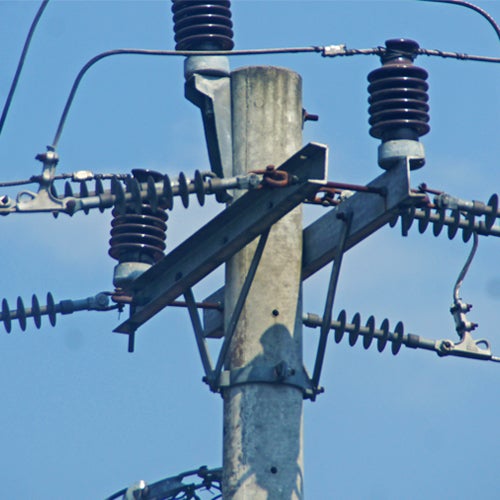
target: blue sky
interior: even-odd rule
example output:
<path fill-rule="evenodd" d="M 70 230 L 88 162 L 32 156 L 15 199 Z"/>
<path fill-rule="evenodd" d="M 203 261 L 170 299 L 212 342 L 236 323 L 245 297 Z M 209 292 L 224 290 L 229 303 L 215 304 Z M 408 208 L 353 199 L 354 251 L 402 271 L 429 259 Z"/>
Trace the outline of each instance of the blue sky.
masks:
<path fill-rule="evenodd" d="M 221 465 L 222 404 L 201 382 L 202 370 L 186 311 L 168 308 L 139 329 L 135 354 L 127 354 L 125 337 L 111 332 L 120 321 L 115 312 L 62 315 L 53 329 L 46 319 L 40 332 L 30 323 L 25 333 L 16 325 L 8 336 L 0 325 L 0 479 L 3 498 L 50 500 L 103 498 L 141 478 L 151 482 L 205 464 L 212 468 Z M 404 349 L 398 356 L 330 342 L 321 381 L 327 390 L 315 403 L 305 402 L 305 498 L 374 499 L 498 499 L 500 455 L 499 364 L 437 357 L 434 353 Z M 199 111 L 183 98 L 182 58 L 119 57 L 99 62 L 85 78 L 76 97 L 58 148 L 60 173 L 87 169 L 96 172 L 127 173 L 133 168 L 152 168 L 172 175 L 209 167 Z M 74 77 L 86 61 L 103 50 L 125 47 L 174 49 L 169 1 L 57 1 L 51 1 L 40 22 L 0 142 L 0 181 L 27 179 L 41 170 L 34 158 L 51 142 Z M 475 12 L 455 6 L 414 1 L 233 1 L 236 49 L 344 44 L 351 48 L 376 47 L 389 38 L 406 37 L 419 41 L 420 47 L 499 57 L 498 39 L 488 23 Z M 346 308 L 349 317 L 359 311 L 364 321 L 373 313 L 379 325 L 386 316 L 394 326 L 401 319 L 407 331 L 433 339 L 456 338 L 450 308 L 453 286 L 470 248 L 458 237 L 453 241 L 414 229 L 403 239 L 399 227 L 382 229 L 345 256 L 333 315 Z M 428 164 L 411 176 L 414 188 L 422 182 L 460 197 L 485 201 L 500 188 L 498 122 L 500 109 L 498 65 L 421 56 L 415 62 L 429 71 L 431 132 L 423 138 Z M 43 299 L 49 290 L 57 300 L 84 297 L 112 288 L 113 261 L 108 255 L 110 213 L 68 216 L 13 214 L 2 219 L 1 295 L 14 305 L 18 294 L 28 303 L 33 292 Z M 321 120 L 305 124 L 304 143 L 315 140 L 330 146 L 329 179 L 364 184 L 382 173 L 376 162 L 377 141 L 368 135 L 366 75 L 381 64 L 375 56 L 328 59 L 313 55 L 233 57 L 231 67 L 260 64 L 287 66 L 303 75 L 304 106 Z M 480 324 L 475 337 L 490 339 L 493 351 L 500 356 L 500 271 L 498 265 L 498 239 L 481 237 L 479 249 L 462 289 L 463 299 L 475 305 L 469 317 Z M 0 0 L 0 103 L 5 99 L 29 25 L 40 3 Z M 167 243 L 170 250 L 222 209 L 213 201 L 204 208 L 176 206 L 170 215 Z M 322 313 L 329 269 L 324 269 L 306 282 L 304 311 Z M 201 299 L 222 285 L 223 275 L 220 269 L 195 289 Z M 305 355 L 310 370 L 318 332 L 304 329 Z M 500 2 L 483 1 L 477 3 L 500 21 Z M 322 208 L 307 208 L 304 226 L 324 213 Z M 0 188 L 0 194 L 15 195 L 16 189 Z"/>

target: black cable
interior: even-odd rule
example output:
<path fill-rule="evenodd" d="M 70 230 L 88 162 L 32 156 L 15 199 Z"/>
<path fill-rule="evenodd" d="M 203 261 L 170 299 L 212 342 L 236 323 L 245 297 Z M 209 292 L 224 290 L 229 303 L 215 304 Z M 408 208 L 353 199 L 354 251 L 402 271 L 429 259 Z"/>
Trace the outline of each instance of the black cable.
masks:
<path fill-rule="evenodd" d="M 476 253 L 478 247 L 479 239 L 478 235 L 475 231 L 473 234 L 473 245 L 469 255 L 458 277 L 454 287 L 453 296 L 454 304 L 457 305 L 460 300 L 460 289 Z"/>
<path fill-rule="evenodd" d="M 139 49 L 117 49 L 104 52 L 99 54 L 87 62 L 79 72 L 73 84 L 66 102 L 50 149 L 55 150 L 58 144 L 71 106 L 81 81 L 88 70 L 99 61 L 110 56 L 121 55 L 145 55 L 168 56 L 207 56 L 214 55 L 227 56 L 250 55 L 277 54 L 312 53 L 320 53 L 325 57 L 353 56 L 354 55 L 380 55 L 384 49 L 380 47 L 367 49 L 348 49 L 341 45 L 336 46 L 317 46 L 282 48 L 254 49 L 227 51 L 182 51 Z M 455 53 L 436 50 L 419 49 L 419 53 L 435 56 L 456 58 L 457 59 L 500 63 L 500 58 L 496 58 Z"/>
<path fill-rule="evenodd" d="M 213 55 L 250 55 L 321 52 L 323 56 L 329 57 L 359 55 L 380 54 L 381 48 L 369 49 L 346 49 L 344 45 L 327 47 L 319 46 L 263 49 L 257 49 L 230 51 L 172 51 L 137 49 L 116 49 L 99 54 L 87 62 L 78 74 L 74 82 L 67 100 L 51 147 L 56 150 L 68 114 L 80 82 L 88 69 L 100 60 L 109 56 L 126 54 L 176 56 Z M 43 0 L 30 27 L 18 65 L 0 120 L 0 134 L 1 134 L 24 63 L 31 40 L 37 25 L 49 1 Z M 437 50 L 420 49 L 419 52 L 426 55 L 486 62 L 500 62 L 500 58 L 462 54 Z M 477 6 L 461 0 L 420 0 L 456 4 L 475 10 L 487 19 L 500 37 L 500 28 L 491 15 Z"/>
<path fill-rule="evenodd" d="M 420 54 L 430 56 L 437 56 L 445 58 L 452 58 L 460 60 L 466 60 L 484 62 L 500 63 L 500 57 L 481 56 L 464 54 L 464 53 L 449 52 L 436 49 L 424 49 L 420 48 L 417 52 Z"/>
<path fill-rule="evenodd" d="M 116 55 L 176 55 L 175 51 L 150 50 L 144 49 L 116 49 L 101 53 L 89 60 L 82 68 L 79 72 L 74 82 L 64 108 L 51 146 L 49 147 L 54 150 L 56 149 L 68 114 L 77 90 L 82 79 L 86 72 L 96 63 L 104 58 Z"/>
<path fill-rule="evenodd" d="M 25 42 L 21 56 L 6 100 L 0 120 L 0 134 L 2 133 L 3 127 L 12 101 L 18 82 L 24 63 L 35 29 L 49 1 L 50 0 L 43 0 L 33 20 L 27 36 Z"/>
<path fill-rule="evenodd" d="M 486 18 L 495 31 L 500 40 L 500 26 L 496 22 L 494 18 L 488 12 L 481 8 L 471 3 L 461 0 L 419 0 L 422 1 L 444 3 L 453 4 L 465 7 L 473 10 L 477 12 L 485 18 Z"/>
<path fill-rule="evenodd" d="M 71 106 L 77 90 L 82 79 L 86 72 L 95 64 L 99 61 L 110 56 L 121 55 L 149 55 L 164 56 L 223 55 L 239 55 L 262 54 L 288 53 L 311 52 L 319 52 L 323 49 L 320 47 L 300 47 L 296 48 L 260 49 L 252 50 L 230 51 L 182 51 L 160 50 L 138 49 L 117 49 L 104 52 L 99 54 L 90 60 L 82 67 L 75 80 L 71 89 L 62 114 L 52 143 L 51 148 L 56 149 Z"/>

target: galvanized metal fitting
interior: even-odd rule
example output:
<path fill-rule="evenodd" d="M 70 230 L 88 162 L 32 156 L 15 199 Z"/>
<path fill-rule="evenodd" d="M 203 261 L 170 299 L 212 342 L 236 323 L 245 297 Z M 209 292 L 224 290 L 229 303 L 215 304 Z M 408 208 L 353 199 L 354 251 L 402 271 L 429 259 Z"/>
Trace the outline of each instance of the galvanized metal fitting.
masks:
<path fill-rule="evenodd" d="M 315 391 L 312 385 L 312 382 L 304 368 L 297 370 L 291 367 L 286 362 L 282 361 L 274 366 L 268 365 L 250 365 L 240 368 L 222 371 L 220 377 L 219 381 L 207 381 L 214 392 L 218 392 L 223 389 L 249 384 L 263 384 L 285 385 L 294 387 L 298 389 L 302 392 L 304 399 L 312 399 L 313 395 L 322 391 Z"/>
<path fill-rule="evenodd" d="M 380 167 L 386 170 L 389 170 L 396 166 L 401 159 L 408 158 L 410 165 L 410 169 L 413 170 L 420 168 L 425 164 L 425 152 L 423 144 L 417 140 L 401 139 L 383 142 L 378 148 L 378 163 Z"/>

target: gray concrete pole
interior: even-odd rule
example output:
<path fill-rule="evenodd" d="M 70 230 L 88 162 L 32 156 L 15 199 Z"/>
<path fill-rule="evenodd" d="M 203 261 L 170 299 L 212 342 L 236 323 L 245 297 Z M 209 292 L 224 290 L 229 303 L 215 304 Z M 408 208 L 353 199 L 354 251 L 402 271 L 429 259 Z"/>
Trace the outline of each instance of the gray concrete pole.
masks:
<path fill-rule="evenodd" d="M 258 499 L 303 499 L 302 392 L 298 388 L 280 384 L 248 383 L 224 389 L 223 497 L 227 500 Z M 261 261 L 232 341 L 226 369 L 248 368 L 257 371 L 283 364 L 299 373 L 302 369 L 301 276 L 302 242 L 302 209 L 298 207 L 272 227 Z M 233 174 L 237 175 L 272 164 L 278 166 L 302 146 L 302 110 L 301 79 L 299 75 L 287 69 L 266 66 L 243 68 L 232 72 Z M 255 241 L 236 255 L 226 266 L 225 309 L 225 324 L 229 321 L 255 250 Z"/>

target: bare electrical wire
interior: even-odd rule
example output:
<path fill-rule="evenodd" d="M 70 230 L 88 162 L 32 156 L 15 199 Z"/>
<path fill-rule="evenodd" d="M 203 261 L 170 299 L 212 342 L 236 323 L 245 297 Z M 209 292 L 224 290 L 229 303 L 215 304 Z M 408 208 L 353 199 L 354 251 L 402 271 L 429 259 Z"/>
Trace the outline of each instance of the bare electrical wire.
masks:
<path fill-rule="evenodd" d="M 475 231 L 473 234 L 473 245 L 469 255 L 459 275 L 455 284 L 454 289 L 453 295 L 454 303 L 457 304 L 460 300 L 460 289 L 467 273 L 470 267 L 476 253 L 478 247 L 479 239 L 478 235 Z"/>
<path fill-rule="evenodd" d="M 180 51 L 140 49 L 116 49 L 104 52 L 97 55 L 91 59 L 82 67 L 75 80 L 71 89 L 64 108 L 52 143 L 51 148 L 56 149 L 58 144 L 72 103 L 81 81 L 88 70 L 99 61 L 105 58 L 118 55 L 140 55 L 163 56 L 182 56 L 205 55 L 238 55 L 261 54 L 286 53 L 313 52 L 319 52 L 323 49 L 320 47 L 299 47 L 297 48 L 260 49 L 254 50 L 232 51 Z"/>
<path fill-rule="evenodd" d="M 227 56 L 306 53 L 320 53 L 324 57 L 333 57 L 363 55 L 381 55 L 385 49 L 380 47 L 365 49 L 348 49 L 343 45 L 297 47 L 279 48 L 253 49 L 226 51 L 180 51 L 145 49 L 115 49 L 98 54 L 87 62 L 79 72 L 73 84 L 63 110 L 51 147 L 54 151 L 58 144 L 71 106 L 81 81 L 88 70 L 99 61 L 105 58 L 117 55 L 139 55 L 162 56 L 205 56 L 216 55 Z M 419 49 L 419 53 L 427 55 L 458 59 L 500 63 L 500 58 L 493 58 L 485 56 L 470 55 L 436 50 Z"/>
<path fill-rule="evenodd" d="M 43 0 L 33 20 L 26 38 L 24 45 L 13 80 L 0 118 L 0 134 L 2 133 L 3 127 L 15 92 L 20 76 L 34 32 L 39 21 L 44 11 L 48 4 L 49 0 Z"/>
<path fill-rule="evenodd" d="M 500 57 L 479 56 L 453 52 L 449 52 L 436 49 L 418 49 L 418 54 L 430 56 L 438 56 L 444 58 L 452 58 L 460 60 L 466 60 L 484 62 L 500 63 Z"/>
<path fill-rule="evenodd" d="M 477 12 L 484 17 L 488 21 L 495 31 L 500 40 L 500 26 L 496 22 L 494 18 L 488 12 L 481 8 L 471 3 L 461 0 L 419 0 L 424 1 L 436 3 L 442 3 L 453 4 L 471 9 Z"/>
<path fill-rule="evenodd" d="M 369 49 L 348 49 L 343 45 L 332 45 L 328 46 L 317 46 L 278 48 L 255 49 L 228 51 L 181 51 L 134 49 L 118 49 L 104 52 L 94 57 L 85 64 L 76 77 L 67 100 L 54 137 L 51 147 L 55 150 L 57 146 L 76 92 L 83 77 L 90 68 L 101 59 L 116 55 L 155 55 L 170 56 L 221 55 L 229 56 L 244 55 L 311 53 L 320 53 L 325 57 L 334 57 L 343 56 L 380 54 L 385 50 L 381 47 Z M 30 27 L 18 65 L 0 120 L 0 134 L 1 134 L 16 88 L 35 29 L 49 1 L 43 0 Z M 448 52 L 435 49 L 420 49 L 419 53 L 425 55 L 476 61 L 500 63 L 500 58 L 471 55 L 460 53 Z M 468 2 L 460 0 L 421 0 L 428 1 L 455 4 L 469 8 L 479 13 L 488 20 L 500 38 L 500 28 L 492 16 L 482 9 Z"/>
<path fill-rule="evenodd" d="M 89 171 L 78 171 L 80 172 L 58 174 L 51 177 L 51 181 L 59 180 L 72 179 L 75 181 L 86 181 L 94 179 L 123 179 L 130 178 L 130 174 L 120 174 L 104 173 L 94 174 Z M 11 181 L 0 182 L 0 187 L 10 187 L 30 184 L 39 183 L 43 180 L 43 175 L 35 175 L 27 179 Z M 78 175 L 83 173 L 84 178 Z"/>

